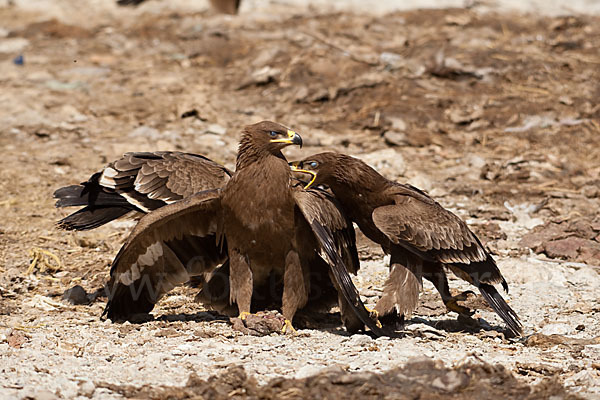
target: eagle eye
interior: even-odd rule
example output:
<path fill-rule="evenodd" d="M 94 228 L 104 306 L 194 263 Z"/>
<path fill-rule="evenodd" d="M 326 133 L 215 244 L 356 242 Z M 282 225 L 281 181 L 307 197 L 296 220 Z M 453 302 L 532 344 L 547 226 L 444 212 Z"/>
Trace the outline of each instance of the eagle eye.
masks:
<path fill-rule="evenodd" d="M 274 137 L 273 138 L 277 136 L 279 134 L 275 131 L 270 131 L 269 133 L 270 137 Z"/>
<path fill-rule="evenodd" d="M 316 168 L 318 165 L 319 164 L 315 161 L 313 161 L 309 163 L 309 166 L 312 168 Z"/>

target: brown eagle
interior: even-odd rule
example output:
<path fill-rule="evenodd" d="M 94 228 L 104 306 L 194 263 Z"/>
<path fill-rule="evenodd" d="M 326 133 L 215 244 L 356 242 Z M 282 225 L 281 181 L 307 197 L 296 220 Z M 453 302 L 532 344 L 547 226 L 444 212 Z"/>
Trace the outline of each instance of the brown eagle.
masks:
<path fill-rule="evenodd" d="M 176 285 L 184 283 L 192 276 L 208 276 L 221 264 L 227 264 L 229 279 L 228 289 L 231 302 L 236 304 L 242 318 L 250 312 L 253 292 L 273 275 L 282 281 L 282 313 L 286 319 L 286 329 L 291 329 L 291 321 L 296 311 L 307 303 L 310 292 L 310 269 L 329 267 L 335 285 L 339 291 L 343 318 L 348 330 L 357 330 L 366 325 L 378 335 L 382 332 L 363 305 L 346 268 L 355 269 L 358 262 L 350 223 L 330 196 L 317 190 L 306 190 L 292 183 L 290 169 L 280 149 L 292 144 L 301 145 L 301 136 L 281 125 L 265 121 L 245 128 L 241 139 L 235 172 L 222 189 L 206 190 L 159 208 L 142 218 L 115 259 L 111 269 L 110 294 L 105 313 L 111 319 L 126 319 L 135 313 L 149 312 L 159 298 Z M 136 186 L 125 195 L 117 190 L 119 181 L 107 188 L 110 197 L 124 207 L 123 198 L 131 207 L 131 193 L 140 194 L 140 188 Z M 116 163 L 93 180 L 95 192 L 107 194 L 106 179 L 102 180 L 102 174 L 114 177 L 120 169 Z M 129 175 L 128 183 L 121 186 L 131 188 L 131 176 L 144 172 L 142 166 L 137 172 Z M 156 181 L 155 190 L 166 186 Z M 156 174 L 164 179 L 170 174 Z M 79 187 L 70 187 L 76 194 Z M 164 195 L 160 201 L 168 202 Z"/>
<path fill-rule="evenodd" d="M 467 291 L 457 296 L 451 296 L 444 267 L 451 269 L 456 275 L 477 287 L 485 299 L 516 336 L 523 330 L 518 316 L 492 285 L 499 282 L 507 292 L 508 286 L 491 255 L 486 251 L 476 236 L 460 218 L 443 207 L 422 191 L 412 186 L 388 180 L 361 160 L 344 154 L 326 152 L 310 156 L 301 161 L 290 163 L 298 171 L 310 174 L 312 178 L 306 188 L 322 184 L 329 187 L 347 215 L 354 221 L 368 238 L 381 245 L 384 251 L 391 256 L 389 276 L 385 284 L 383 294 L 374 309 L 382 316 L 394 311 L 407 316 L 416 308 L 423 277 L 431 281 L 439 292 L 447 309 L 469 317 L 473 312 L 457 302 L 466 298 Z"/>

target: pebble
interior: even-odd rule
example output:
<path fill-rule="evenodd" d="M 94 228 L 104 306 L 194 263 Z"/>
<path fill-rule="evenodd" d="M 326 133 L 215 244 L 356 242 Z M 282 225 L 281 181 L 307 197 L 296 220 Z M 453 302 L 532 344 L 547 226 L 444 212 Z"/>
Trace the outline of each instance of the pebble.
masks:
<path fill-rule="evenodd" d="M 33 394 L 33 398 L 37 400 L 53 400 L 58 399 L 58 396 L 50 391 L 45 389 L 40 389 Z"/>
<path fill-rule="evenodd" d="M 0 41 L 0 53 L 19 53 L 29 44 L 29 40 L 24 38 L 20 38 L 16 37 L 17 38 L 12 38 L 4 39 Z"/>
<path fill-rule="evenodd" d="M 87 304 L 90 302 L 88 298 L 88 294 L 83 287 L 79 285 L 76 285 L 66 290 L 63 295 L 62 298 L 68 302 L 75 305 L 80 305 Z"/>
<path fill-rule="evenodd" d="M 387 149 L 380 150 L 373 152 L 359 155 L 358 157 L 381 173 L 392 179 L 392 175 L 396 176 L 401 175 L 406 171 L 406 164 L 402 155 L 391 147 Z"/>
<path fill-rule="evenodd" d="M 385 132 L 384 136 L 383 136 L 386 143 L 386 144 L 391 145 L 399 146 L 408 144 L 407 143 L 407 137 L 405 133 L 394 130 L 390 130 L 390 131 Z"/>
<path fill-rule="evenodd" d="M 224 135 L 226 134 L 227 130 L 226 128 L 220 125 L 216 124 L 210 124 L 206 130 L 206 133 L 220 135 Z"/>
<path fill-rule="evenodd" d="M 320 366 L 310 365 L 306 365 L 297 370 L 295 377 L 297 379 L 301 379 L 309 377 L 314 375 L 318 373 L 323 368 Z"/>
<path fill-rule="evenodd" d="M 540 331 L 540 333 L 547 335 L 557 334 L 561 335 L 565 335 L 571 333 L 572 329 L 570 325 L 562 323 L 557 323 L 555 324 L 548 324 L 543 327 Z"/>
<path fill-rule="evenodd" d="M 96 388 L 94 383 L 88 380 L 80 383 L 78 393 L 83 396 L 90 398 L 92 397 Z"/>
<path fill-rule="evenodd" d="M 359 346 L 365 346 L 370 345 L 373 341 L 373 340 L 370 336 L 362 334 L 355 334 L 346 342 L 346 346 L 356 347 Z"/>

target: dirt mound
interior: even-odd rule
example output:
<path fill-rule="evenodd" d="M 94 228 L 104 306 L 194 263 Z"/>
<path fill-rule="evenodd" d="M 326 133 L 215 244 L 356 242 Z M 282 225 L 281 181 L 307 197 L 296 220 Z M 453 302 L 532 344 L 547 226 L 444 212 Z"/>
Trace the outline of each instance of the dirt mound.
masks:
<path fill-rule="evenodd" d="M 567 393 L 560 383 L 554 378 L 546 378 L 536 385 L 532 386 L 520 382 L 502 366 L 494 366 L 483 363 L 477 364 L 469 363 L 456 368 L 447 368 L 429 359 L 409 361 L 405 366 L 391 370 L 383 374 L 365 372 L 361 373 L 350 373 L 335 367 L 304 379 L 293 379 L 277 378 L 264 385 L 257 384 L 256 380 L 248 377 L 242 365 L 230 366 L 222 373 L 203 380 L 193 374 L 185 387 L 136 387 L 105 384 L 97 385 L 130 398 L 179 399 L 201 398 L 209 400 L 222 400 L 234 398 L 257 399 L 319 399 L 323 398 L 366 399 L 392 398 L 397 399 L 462 399 L 485 398 L 542 399 L 552 397 L 558 399 L 577 399 L 581 397 Z"/>

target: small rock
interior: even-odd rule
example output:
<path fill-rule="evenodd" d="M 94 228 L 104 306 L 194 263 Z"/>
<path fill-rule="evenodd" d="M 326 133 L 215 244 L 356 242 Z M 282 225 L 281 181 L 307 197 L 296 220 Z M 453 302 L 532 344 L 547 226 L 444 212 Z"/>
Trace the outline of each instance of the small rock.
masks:
<path fill-rule="evenodd" d="M 573 103 L 573 101 L 570 97 L 566 96 L 560 96 L 558 99 L 561 104 L 570 105 L 574 104 Z"/>
<path fill-rule="evenodd" d="M 9 38 L 0 40 L 0 53 L 19 53 L 29 44 L 29 40 L 22 38 L 17 37 L 13 38 Z"/>
<path fill-rule="evenodd" d="M 550 241 L 544 244 L 544 248 L 545 252 L 548 256 L 552 258 L 573 259 L 577 257 L 579 253 L 578 250 L 588 242 L 584 239 L 574 237 L 570 237 L 563 239 Z"/>
<path fill-rule="evenodd" d="M 130 132 L 128 136 L 131 137 L 141 137 L 152 140 L 158 140 L 162 137 L 160 133 L 157 129 L 142 125 L 136 128 L 132 131 Z"/>
<path fill-rule="evenodd" d="M 401 67 L 405 64 L 405 60 L 403 56 L 399 54 L 390 52 L 382 52 L 379 57 L 379 58 L 382 63 L 386 64 L 386 67 L 392 68 L 392 69 Z"/>
<path fill-rule="evenodd" d="M 585 197 L 590 198 L 595 198 L 600 197 L 600 188 L 597 187 L 599 186 L 593 185 L 585 185 L 581 190 L 582 193 Z"/>
<path fill-rule="evenodd" d="M 569 334 L 572 328 L 568 325 L 563 323 L 557 323 L 555 324 L 548 324 L 543 327 L 540 332 L 543 334 L 548 335 L 558 334 L 559 335 L 564 335 Z"/>
<path fill-rule="evenodd" d="M 78 393 L 80 395 L 90 398 L 92 397 L 96 388 L 94 383 L 90 381 L 85 381 L 80 383 Z"/>
<path fill-rule="evenodd" d="M 58 399 L 58 396 L 50 391 L 45 389 L 40 389 L 35 392 L 32 397 L 37 400 L 54 400 Z"/>
<path fill-rule="evenodd" d="M 6 340 L 9 346 L 15 348 L 19 349 L 20 348 L 28 341 L 28 339 L 25 335 L 25 334 L 19 331 L 15 330 L 11 331 Z"/>
<path fill-rule="evenodd" d="M 363 154 L 359 156 L 363 161 L 370 165 L 381 173 L 389 178 L 393 178 L 400 175 L 403 175 L 406 170 L 406 164 L 402 155 L 402 154 L 391 148 L 380 150 L 371 153 Z"/>
<path fill-rule="evenodd" d="M 445 112 L 446 117 L 455 124 L 459 125 L 463 125 L 468 124 L 476 120 L 480 119 L 483 115 L 483 109 L 480 107 L 474 107 L 470 109 L 462 107 L 454 107 L 456 108 L 447 109 Z"/>
<path fill-rule="evenodd" d="M 224 127 L 220 125 L 216 124 L 210 124 L 207 129 L 206 132 L 206 133 L 219 135 L 225 135 L 227 131 L 228 130 Z"/>
<path fill-rule="evenodd" d="M 322 367 L 311 365 L 306 365 L 297 370 L 295 377 L 297 379 L 303 379 L 315 375 L 320 372 L 321 368 Z"/>
<path fill-rule="evenodd" d="M 408 144 L 407 137 L 405 133 L 396 131 L 397 130 L 393 130 L 385 132 L 383 137 L 386 143 L 386 144 L 390 145 L 399 146 Z"/>
<path fill-rule="evenodd" d="M 258 313 L 248 315 L 243 321 L 239 318 L 230 318 L 233 329 L 248 335 L 259 336 L 264 336 L 269 335 L 272 333 L 282 333 L 282 329 L 284 325 L 284 319 L 282 315 L 266 312 L 260 312 Z"/>
<path fill-rule="evenodd" d="M 252 72 L 251 76 L 247 80 L 240 84 L 237 88 L 239 90 L 247 88 L 251 86 L 256 86 L 265 85 L 269 83 L 277 81 L 281 73 L 281 69 L 265 66 L 261 68 Z"/>
<path fill-rule="evenodd" d="M 372 344 L 373 340 L 370 336 L 362 334 L 354 334 L 346 343 L 346 345 L 349 346 L 353 347 L 358 346 L 367 346 L 371 344 Z"/>
<path fill-rule="evenodd" d="M 80 305 L 89 304 L 90 300 L 87 293 L 83 287 L 79 285 L 78 285 L 66 290 L 61 298 L 74 305 Z"/>

